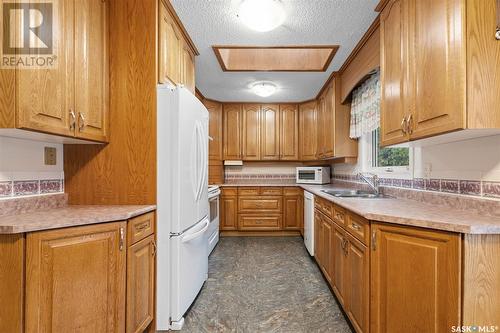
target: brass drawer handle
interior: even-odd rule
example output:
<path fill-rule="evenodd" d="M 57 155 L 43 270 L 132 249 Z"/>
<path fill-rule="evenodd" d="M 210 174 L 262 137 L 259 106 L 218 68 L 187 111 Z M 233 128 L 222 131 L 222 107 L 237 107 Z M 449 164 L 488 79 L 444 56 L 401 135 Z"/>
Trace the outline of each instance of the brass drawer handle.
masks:
<path fill-rule="evenodd" d="M 85 115 L 84 117 L 83 113 L 79 112 L 79 131 L 82 131 L 84 129 L 85 125 Z"/>
<path fill-rule="evenodd" d="M 149 222 L 143 222 L 143 223 L 136 225 L 135 226 L 136 231 L 140 231 L 139 232 L 143 231 L 149 227 Z"/>
<path fill-rule="evenodd" d="M 405 134 L 407 133 L 407 124 L 406 117 L 403 117 L 403 119 L 401 123 L 401 129 L 404 135 Z"/>
<path fill-rule="evenodd" d="M 358 231 L 361 230 L 361 227 L 358 225 L 354 223 L 352 223 L 351 226 L 353 229 Z"/>
<path fill-rule="evenodd" d="M 156 241 L 153 240 L 152 243 L 153 250 L 152 251 L 152 256 L 154 257 L 156 255 L 157 251 L 157 246 Z"/>
<path fill-rule="evenodd" d="M 71 109 L 69 110 L 70 120 L 70 127 L 69 125 L 70 130 L 74 130 L 76 125 L 76 115 L 73 109 Z"/>

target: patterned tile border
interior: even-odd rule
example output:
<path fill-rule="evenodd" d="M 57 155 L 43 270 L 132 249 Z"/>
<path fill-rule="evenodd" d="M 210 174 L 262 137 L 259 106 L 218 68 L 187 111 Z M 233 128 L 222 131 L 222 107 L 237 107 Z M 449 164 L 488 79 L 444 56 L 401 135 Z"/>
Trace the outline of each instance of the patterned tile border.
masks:
<path fill-rule="evenodd" d="M 225 175 L 226 180 L 249 180 L 247 179 L 257 180 L 261 179 L 262 180 L 277 179 L 281 180 L 285 179 L 287 180 L 291 179 L 295 179 L 296 175 L 294 174 L 259 174 L 261 173 L 256 174 L 252 174 L 248 173 L 249 174 L 232 173 L 226 172 Z"/>
<path fill-rule="evenodd" d="M 420 178 L 408 179 L 384 178 L 380 178 L 380 185 L 388 187 L 403 188 L 421 190 L 444 193 L 458 194 L 481 197 L 500 198 L 500 182 L 492 182 L 472 180 L 442 179 L 424 179 Z M 364 182 L 355 175 L 336 174 L 332 178 L 332 180 L 336 180 L 363 183 Z"/>
<path fill-rule="evenodd" d="M 4 181 L 0 182 L 0 198 L 21 197 L 26 196 L 30 196 L 44 194 L 64 193 L 64 180 L 60 179 L 50 180 L 42 180 Z"/>

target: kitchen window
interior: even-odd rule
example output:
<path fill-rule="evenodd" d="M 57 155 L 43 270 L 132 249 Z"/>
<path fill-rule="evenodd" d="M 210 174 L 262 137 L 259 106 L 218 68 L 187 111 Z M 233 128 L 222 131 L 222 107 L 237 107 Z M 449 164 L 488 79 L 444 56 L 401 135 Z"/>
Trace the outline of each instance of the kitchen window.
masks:
<path fill-rule="evenodd" d="M 410 176 L 410 166 L 412 165 L 413 153 L 413 149 L 405 145 L 400 145 L 397 147 L 380 147 L 380 128 L 364 135 L 361 139 L 361 144 L 364 144 L 364 149 L 361 149 L 364 157 L 364 171 L 374 173 L 384 177 L 402 176 L 400 177 Z"/>

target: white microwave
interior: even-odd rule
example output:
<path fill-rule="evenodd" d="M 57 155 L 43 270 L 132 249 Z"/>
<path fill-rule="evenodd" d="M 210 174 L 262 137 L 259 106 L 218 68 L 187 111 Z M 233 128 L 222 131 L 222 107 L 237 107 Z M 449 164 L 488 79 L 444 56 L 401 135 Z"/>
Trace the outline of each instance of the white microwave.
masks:
<path fill-rule="evenodd" d="M 330 183 L 330 167 L 296 167 L 296 183 L 313 184 L 326 184 Z"/>

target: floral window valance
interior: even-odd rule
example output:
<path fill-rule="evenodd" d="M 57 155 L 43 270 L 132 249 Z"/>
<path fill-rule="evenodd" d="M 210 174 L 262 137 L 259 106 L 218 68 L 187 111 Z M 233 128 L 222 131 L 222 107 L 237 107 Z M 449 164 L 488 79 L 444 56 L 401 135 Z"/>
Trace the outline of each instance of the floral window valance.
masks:
<path fill-rule="evenodd" d="M 375 130 L 380 126 L 380 71 L 377 71 L 358 88 L 352 94 L 350 126 L 350 138 L 360 138 L 363 134 L 370 133 Z"/>

